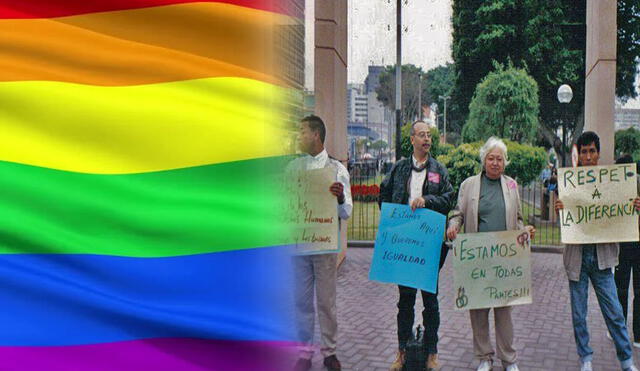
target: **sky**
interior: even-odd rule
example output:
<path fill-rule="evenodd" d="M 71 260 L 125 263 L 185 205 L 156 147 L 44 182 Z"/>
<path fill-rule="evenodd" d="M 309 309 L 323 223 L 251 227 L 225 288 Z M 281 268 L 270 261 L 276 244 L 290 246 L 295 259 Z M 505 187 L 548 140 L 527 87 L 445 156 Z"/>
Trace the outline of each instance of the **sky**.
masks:
<path fill-rule="evenodd" d="M 396 20 L 396 0 L 348 0 L 348 83 L 364 83 L 368 65 L 388 65 L 395 64 L 396 52 L 395 46 L 396 34 L 395 28 Z M 410 63 L 420 66 L 426 71 L 452 61 L 451 53 L 452 35 L 451 15 L 452 16 L 451 0 L 406 0 L 402 0 L 403 33 L 402 40 L 402 64 Z M 628 108 L 640 108 L 640 98 L 629 100 L 624 106 Z M 640 75 L 635 82 L 640 94 Z M 307 0 L 307 5 L 312 1 Z"/>
<path fill-rule="evenodd" d="M 366 76 L 368 64 L 385 65 L 395 64 L 396 54 L 395 42 L 396 38 L 396 0 L 349 0 L 349 15 L 348 36 L 349 40 L 348 57 L 348 83 L 363 83 Z M 402 49 L 402 64 L 411 63 L 422 67 L 425 71 L 452 61 L 451 54 L 452 31 L 451 20 L 452 9 L 450 0 L 407 0 L 403 0 L 402 15 L 403 30 Z"/>

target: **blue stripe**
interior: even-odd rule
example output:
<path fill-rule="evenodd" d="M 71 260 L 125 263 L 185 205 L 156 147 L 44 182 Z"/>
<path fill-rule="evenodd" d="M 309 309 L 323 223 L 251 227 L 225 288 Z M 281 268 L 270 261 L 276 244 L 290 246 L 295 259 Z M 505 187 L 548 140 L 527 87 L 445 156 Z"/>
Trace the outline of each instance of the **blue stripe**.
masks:
<path fill-rule="evenodd" d="M 292 286 L 289 251 L 285 246 L 228 252 L 163 258 L 139 258 L 93 255 L 80 255 L 24 254 L 0 256 L 0 324 L 0 345 L 32 346 L 76 345 L 162 337 L 179 337 L 230 340 L 293 340 L 292 317 Z"/>

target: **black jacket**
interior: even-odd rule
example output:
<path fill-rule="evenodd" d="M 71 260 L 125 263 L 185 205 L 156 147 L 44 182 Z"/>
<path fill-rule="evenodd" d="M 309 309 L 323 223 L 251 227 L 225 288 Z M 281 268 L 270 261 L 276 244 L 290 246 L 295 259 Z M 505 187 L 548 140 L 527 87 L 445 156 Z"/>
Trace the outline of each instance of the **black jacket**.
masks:
<path fill-rule="evenodd" d="M 428 163 L 426 171 L 428 172 L 422 188 L 422 195 L 425 200 L 425 207 L 438 212 L 446 216 L 453 207 L 454 199 L 454 191 L 452 186 L 449 181 L 448 173 L 445 167 L 429 155 Z M 409 181 L 411 176 L 412 166 L 412 158 L 405 158 L 396 162 L 381 184 L 380 189 L 379 206 L 383 202 L 387 202 L 401 204 L 408 204 L 409 194 Z M 439 183 L 431 182 L 428 173 L 435 173 L 439 174 Z"/>

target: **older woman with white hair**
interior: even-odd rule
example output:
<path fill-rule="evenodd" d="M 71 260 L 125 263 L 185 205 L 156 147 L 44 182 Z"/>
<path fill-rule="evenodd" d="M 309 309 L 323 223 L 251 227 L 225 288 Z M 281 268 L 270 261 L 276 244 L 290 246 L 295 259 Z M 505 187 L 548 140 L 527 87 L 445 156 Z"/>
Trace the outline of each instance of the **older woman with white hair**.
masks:
<path fill-rule="evenodd" d="M 495 137 L 490 137 L 480 150 L 480 157 L 483 169 L 480 174 L 467 178 L 460 186 L 457 205 L 450 220 L 446 236 L 453 241 L 464 224 L 466 233 L 487 232 L 524 229 L 517 184 L 514 179 L 504 175 L 505 168 L 508 163 L 507 148 L 503 141 Z M 513 345 L 513 328 L 511 316 L 512 307 L 494 307 L 497 356 L 502 362 L 503 367 L 508 371 L 517 371 L 517 355 Z M 477 371 L 490 371 L 493 366 L 494 349 L 490 341 L 489 330 L 489 308 L 470 310 L 470 316 L 473 334 L 473 342 L 475 355 L 481 361 Z M 526 226 L 532 236 L 536 228 Z"/>

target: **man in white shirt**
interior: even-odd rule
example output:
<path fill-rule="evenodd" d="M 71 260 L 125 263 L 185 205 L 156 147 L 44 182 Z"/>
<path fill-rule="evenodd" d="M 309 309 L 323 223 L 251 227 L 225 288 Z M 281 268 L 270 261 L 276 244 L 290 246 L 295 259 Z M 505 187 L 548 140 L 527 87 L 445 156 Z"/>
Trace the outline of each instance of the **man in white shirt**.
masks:
<path fill-rule="evenodd" d="M 314 331 L 314 287 L 316 298 L 319 322 L 322 338 L 322 344 L 321 351 L 323 355 L 325 367 L 331 371 L 341 370 L 341 366 L 336 356 L 337 334 L 336 300 L 337 252 L 323 254 L 299 256 L 294 256 L 294 262 L 296 282 L 296 309 L 299 340 L 306 345 L 302 347 L 300 357 L 295 366 L 294 371 L 305 371 L 310 369 L 313 352 L 312 342 Z M 327 191 L 336 196 L 336 204 L 339 218 L 343 220 L 350 218 L 353 205 L 350 189 L 349 174 L 343 164 L 334 159 L 330 158 L 324 146 L 326 131 L 323 121 L 317 116 L 312 115 L 303 118 L 300 125 L 299 144 L 300 148 L 306 155 L 295 160 L 291 167 L 300 170 L 309 170 L 327 167 L 332 167 L 336 169 L 336 180 Z"/>

